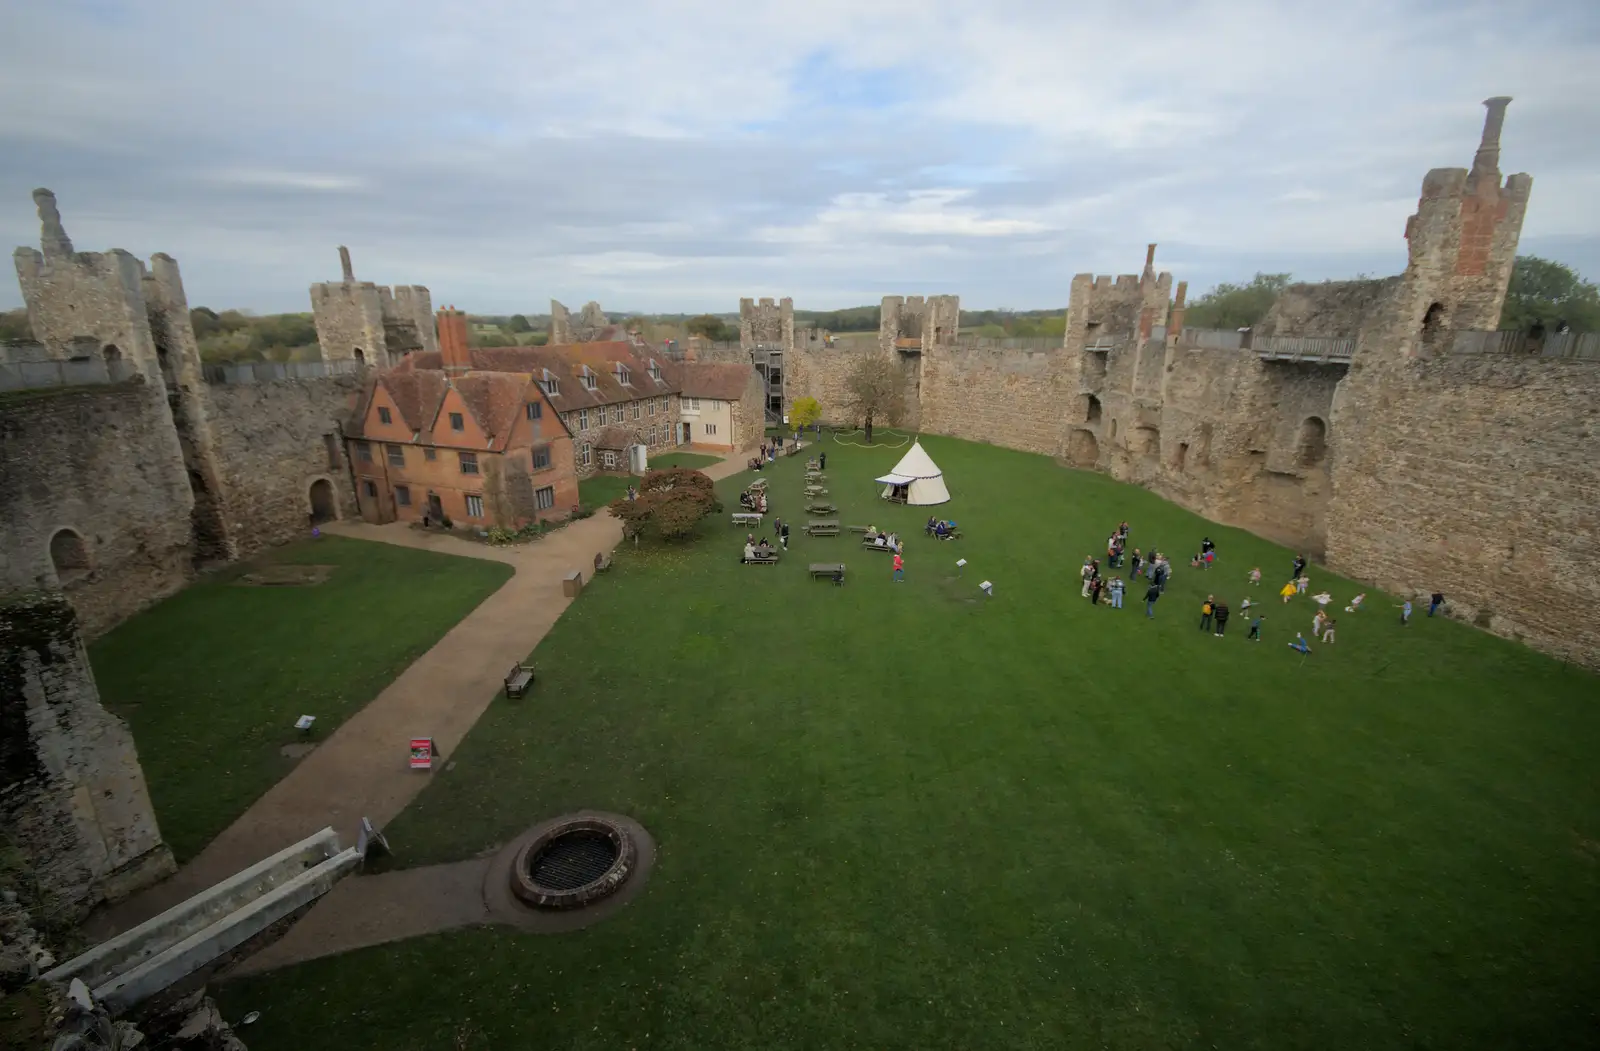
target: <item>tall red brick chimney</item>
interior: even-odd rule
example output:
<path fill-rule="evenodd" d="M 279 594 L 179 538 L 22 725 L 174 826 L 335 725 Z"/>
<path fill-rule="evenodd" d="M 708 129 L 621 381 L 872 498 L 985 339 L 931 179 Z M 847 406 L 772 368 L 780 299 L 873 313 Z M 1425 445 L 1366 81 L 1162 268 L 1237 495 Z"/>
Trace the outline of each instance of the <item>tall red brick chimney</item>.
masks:
<path fill-rule="evenodd" d="M 450 305 L 437 313 L 437 332 L 443 367 L 448 371 L 464 371 L 471 368 L 470 352 L 468 342 L 467 316 Z"/>

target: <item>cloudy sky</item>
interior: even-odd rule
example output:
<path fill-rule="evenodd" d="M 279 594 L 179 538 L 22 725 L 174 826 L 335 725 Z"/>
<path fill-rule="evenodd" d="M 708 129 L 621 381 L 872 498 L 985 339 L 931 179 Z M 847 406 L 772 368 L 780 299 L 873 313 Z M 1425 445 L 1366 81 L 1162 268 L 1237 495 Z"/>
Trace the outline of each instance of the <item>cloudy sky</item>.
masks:
<path fill-rule="evenodd" d="M 1511 94 L 1501 169 L 1536 177 L 1522 247 L 1600 275 L 1600 4 L 1559 2 L 1146 0 L 1139 3 L 916 0 L 514 2 L 510 0 L 145 0 L 0 0 L 0 231 L 15 245 L 38 241 L 30 189 L 51 186 L 78 250 L 168 251 L 181 261 L 191 303 L 269 311 L 308 309 L 307 284 L 339 277 L 335 245 L 349 244 L 361 279 L 430 285 L 435 300 L 478 312 L 545 311 L 550 297 L 620 310 L 736 310 L 739 296 L 791 295 L 803 310 L 871 303 L 885 294 L 959 293 L 966 308 L 1062 306 L 1072 274 L 1136 272 L 1148 241 L 1160 242 L 1158 262 L 1196 290 L 1266 269 L 1311 279 L 1397 272 L 1404 264 L 1403 228 L 1427 168 L 1470 165 L 1488 95 Z M 20 303 L 14 281 L 5 281 L 0 306 Z"/>

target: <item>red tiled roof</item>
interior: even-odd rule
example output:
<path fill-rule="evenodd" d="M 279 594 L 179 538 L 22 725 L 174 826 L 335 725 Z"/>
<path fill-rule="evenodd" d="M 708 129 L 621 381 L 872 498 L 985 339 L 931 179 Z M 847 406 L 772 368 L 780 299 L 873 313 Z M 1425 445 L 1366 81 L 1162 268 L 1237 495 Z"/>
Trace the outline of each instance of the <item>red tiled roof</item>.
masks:
<path fill-rule="evenodd" d="M 556 377 L 558 393 L 549 396 L 558 412 L 636 400 L 677 392 L 677 387 L 666 362 L 659 358 L 655 359 L 662 368 L 662 381 L 656 382 L 649 374 L 649 356 L 640 356 L 632 344 L 613 341 L 557 345 L 544 347 L 474 348 L 471 352 L 474 370 L 503 372 L 525 372 L 542 381 L 546 369 Z M 615 370 L 619 361 L 628 369 L 630 382 L 627 387 L 618 382 Z M 597 382 L 594 390 L 587 389 L 581 381 L 586 366 Z"/>
<path fill-rule="evenodd" d="M 676 367 L 677 378 L 682 394 L 689 397 L 726 401 L 739 401 L 756 373 L 753 366 L 730 363 L 683 363 Z"/>
<path fill-rule="evenodd" d="M 490 438 L 489 449 L 502 450 L 508 445 L 513 426 L 518 416 L 531 380 L 529 375 L 495 372 L 471 372 L 451 378 L 451 383 L 458 391 L 479 425 Z"/>

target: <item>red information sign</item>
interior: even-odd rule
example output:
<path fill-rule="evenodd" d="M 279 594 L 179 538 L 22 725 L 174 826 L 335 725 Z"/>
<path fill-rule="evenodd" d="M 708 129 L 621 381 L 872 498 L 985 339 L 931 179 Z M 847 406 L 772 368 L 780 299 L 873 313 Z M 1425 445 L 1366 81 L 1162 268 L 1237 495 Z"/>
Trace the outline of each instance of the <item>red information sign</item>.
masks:
<path fill-rule="evenodd" d="M 436 750 L 432 738 L 415 738 L 410 740 L 410 768 L 431 770 Z"/>

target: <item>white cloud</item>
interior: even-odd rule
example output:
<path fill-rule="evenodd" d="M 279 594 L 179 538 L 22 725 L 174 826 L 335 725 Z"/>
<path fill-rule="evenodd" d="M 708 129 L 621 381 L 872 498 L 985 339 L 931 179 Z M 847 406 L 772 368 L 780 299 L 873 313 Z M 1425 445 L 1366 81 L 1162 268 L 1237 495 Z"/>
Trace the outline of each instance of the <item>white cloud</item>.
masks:
<path fill-rule="evenodd" d="M 473 309 L 506 311 L 602 295 L 628 309 L 732 310 L 740 294 L 793 295 L 800 307 L 838 307 L 892 292 L 958 291 L 970 305 L 1060 305 L 1074 271 L 1138 270 L 1147 240 L 1169 244 L 1194 289 L 1264 269 L 1322 278 L 1401 265 L 1404 221 L 1428 168 L 1470 164 L 1487 95 L 1512 94 L 1502 167 L 1536 175 L 1527 235 L 1600 278 L 1600 141 L 1600 8 L 1564 0 L 1507 15 L 1503 4 L 1357 0 L 1332 6 L 1295 0 L 1200 0 L 1139 5 L 949 0 L 684 1 L 423 3 L 418 0 L 281 0 L 265 7 L 180 0 L 121 8 L 12 0 L 0 49 L 0 232 L 23 244 L 38 238 L 28 190 L 52 185 L 79 247 L 174 252 L 196 303 L 303 310 L 306 284 L 330 275 L 334 244 L 350 244 L 364 278 L 423 283 Z"/>

